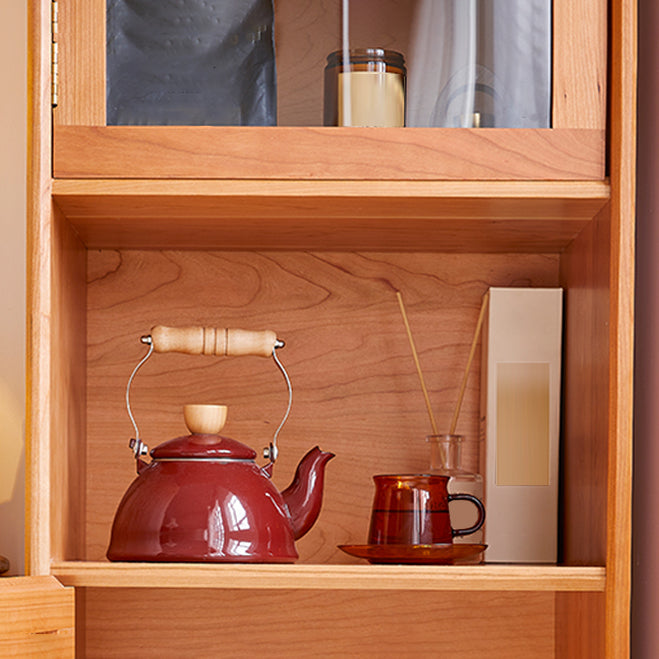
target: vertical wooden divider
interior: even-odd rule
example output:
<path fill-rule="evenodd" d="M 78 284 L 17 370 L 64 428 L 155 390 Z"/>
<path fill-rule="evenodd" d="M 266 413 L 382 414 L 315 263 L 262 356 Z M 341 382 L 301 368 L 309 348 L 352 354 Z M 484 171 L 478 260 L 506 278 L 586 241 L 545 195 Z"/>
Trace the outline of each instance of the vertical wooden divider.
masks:
<path fill-rule="evenodd" d="M 628 657 L 630 645 L 629 624 L 631 581 L 631 514 L 633 427 L 634 313 L 636 139 L 637 2 L 611 2 L 612 40 L 610 51 L 611 83 L 611 128 L 609 153 L 611 177 L 611 329 L 612 335 L 609 379 L 610 403 L 609 454 L 607 505 L 606 657 Z"/>
<path fill-rule="evenodd" d="M 26 467 L 27 471 L 26 520 L 27 573 L 33 575 L 46 575 L 50 569 L 50 487 L 50 442 L 43 439 L 50 436 L 50 407 L 47 393 L 50 387 L 50 306 L 51 286 L 50 269 L 51 247 L 51 135 L 50 112 L 51 87 L 50 68 L 50 32 L 43 27 L 50 23 L 50 3 L 30 2 L 28 14 L 30 48 L 28 52 L 28 115 L 27 247 L 26 387 L 27 391 L 26 428 Z"/>
<path fill-rule="evenodd" d="M 58 58 L 59 62 L 59 102 L 53 113 L 54 125 L 105 125 L 106 109 L 105 73 L 106 50 L 105 38 L 106 32 L 106 0 L 59 0 Z"/>
<path fill-rule="evenodd" d="M 606 128 L 607 94 L 607 3 L 600 0 L 554 0 L 553 5 L 552 128 L 593 128 L 602 129 Z"/>

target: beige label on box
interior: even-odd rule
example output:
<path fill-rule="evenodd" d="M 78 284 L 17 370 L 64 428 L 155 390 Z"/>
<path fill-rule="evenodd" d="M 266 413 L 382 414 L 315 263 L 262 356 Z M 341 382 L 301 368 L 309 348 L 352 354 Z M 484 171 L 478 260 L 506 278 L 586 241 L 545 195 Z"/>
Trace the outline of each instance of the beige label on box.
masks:
<path fill-rule="evenodd" d="M 550 371 L 548 363 L 497 363 L 497 402 L 496 484 L 504 486 L 548 486 L 550 481 L 549 388 Z"/>
<path fill-rule="evenodd" d="M 404 126 L 405 112 L 405 96 L 401 74 L 396 73 L 359 71 L 338 74 L 338 126 L 346 125 L 344 117 L 344 93 L 345 77 L 349 76 L 349 85 L 351 116 L 350 125 L 355 126 L 382 127 L 395 127 Z"/>

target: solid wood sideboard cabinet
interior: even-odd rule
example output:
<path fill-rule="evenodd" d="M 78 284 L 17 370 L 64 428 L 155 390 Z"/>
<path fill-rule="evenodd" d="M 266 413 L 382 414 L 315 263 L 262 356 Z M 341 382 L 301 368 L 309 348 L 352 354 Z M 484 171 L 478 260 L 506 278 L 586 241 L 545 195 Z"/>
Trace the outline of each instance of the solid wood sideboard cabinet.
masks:
<path fill-rule="evenodd" d="M 609 657 L 628 657 L 630 592 L 636 9 L 632 0 L 554 0 L 551 129 L 324 128 L 296 115 L 278 127 L 105 126 L 105 0 L 57 0 L 57 26 L 52 27 L 52 0 L 30 0 L 29 337 L 29 566 L 33 575 L 52 575 L 76 590 L 77 654 L 88 657 L 309 656 Z M 298 542 L 299 562 L 290 565 L 112 564 L 104 558 L 115 508 L 135 475 L 124 395 L 128 377 L 145 352 L 139 338 L 157 324 L 273 329 L 287 344 L 279 354 L 293 380 L 293 409 L 282 431 L 274 482 L 285 488 L 302 453 L 316 444 L 338 456 L 328 465 L 322 513 L 312 531 Z M 429 421 L 395 294 L 402 292 L 437 423 L 449 429 L 484 292 L 491 286 L 562 286 L 565 294 L 558 565 L 370 565 L 342 553 L 336 545 L 365 543 L 373 491 L 372 474 L 420 472 L 428 467 Z M 183 433 L 182 404 L 216 402 L 230 406 L 226 433 L 258 450 L 269 443 L 287 404 L 283 378 L 268 359 L 153 355 L 132 384 L 133 411 L 149 447 Z M 316 100 L 325 57 L 338 38 L 323 31 L 335 23 L 340 3 L 276 0 L 277 54 L 283 114 Z M 479 367 L 473 364 L 457 429 L 470 441 L 479 438 Z M 399 44 L 395 29 L 414 2 L 373 1 L 390 46 Z M 57 106 L 52 108 L 52 52 L 58 54 Z M 477 466 L 479 442 L 466 441 L 468 466 Z"/>

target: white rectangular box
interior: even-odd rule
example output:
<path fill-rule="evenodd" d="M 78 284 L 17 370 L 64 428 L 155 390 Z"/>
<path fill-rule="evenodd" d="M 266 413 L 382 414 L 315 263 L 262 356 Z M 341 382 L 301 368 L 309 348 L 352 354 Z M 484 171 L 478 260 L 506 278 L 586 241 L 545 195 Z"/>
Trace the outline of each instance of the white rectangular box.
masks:
<path fill-rule="evenodd" d="M 485 446 L 485 502 L 487 515 L 485 528 L 486 562 L 554 563 L 557 559 L 558 492 L 562 330 L 562 289 L 490 288 L 489 303 L 483 327 L 481 385 L 481 417 Z"/>

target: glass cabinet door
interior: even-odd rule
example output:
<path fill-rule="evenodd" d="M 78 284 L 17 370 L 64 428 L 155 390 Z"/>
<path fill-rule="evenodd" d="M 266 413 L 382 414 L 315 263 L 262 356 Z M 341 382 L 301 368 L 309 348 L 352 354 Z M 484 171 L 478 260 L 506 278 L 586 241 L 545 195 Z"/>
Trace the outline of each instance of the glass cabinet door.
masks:
<path fill-rule="evenodd" d="M 111 125 L 313 126 L 324 125 L 378 126 L 547 128 L 551 126 L 551 0 L 469 0 L 365 1 L 334 0 L 301 4 L 288 0 L 106 0 L 106 122 Z M 404 100 L 400 123 L 382 123 L 380 117 L 399 113 L 400 97 Z M 356 54 L 363 52 L 382 55 L 365 62 Z M 383 64 L 385 52 L 394 65 L 392 70 Z M 340 65 L 339 76 L 325 75 Z"/>

